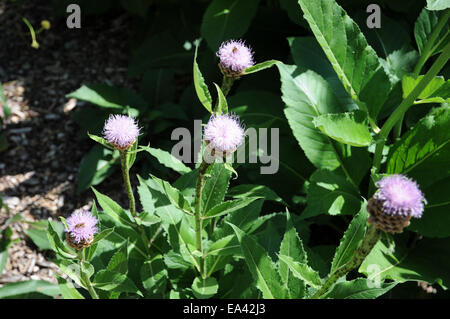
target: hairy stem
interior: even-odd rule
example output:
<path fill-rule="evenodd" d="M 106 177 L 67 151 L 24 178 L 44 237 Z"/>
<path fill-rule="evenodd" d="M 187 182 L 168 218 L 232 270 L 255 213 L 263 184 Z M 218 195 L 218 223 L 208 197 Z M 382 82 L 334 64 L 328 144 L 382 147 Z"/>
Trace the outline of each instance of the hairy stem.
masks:
<path fill-rule="evenodd" d="M 338 279 L 346 275 L 352 270 L 356 268 L 361 264 L 371 251 L 381 237 L 381 230 L 372 225 L 370 225 L 363 240 L 361 244 L 352 257 L 349 261 L 337 269 L 332 273 L 324 284 L 310 299 L 318 299 L 328 292 L 331 287 L 335 284 Z"/>
<path fill-rule="evenodd" d="M 197 179 L 196 183 L 195 200 L 195 229 L 196 235 L 197 249 L 201 254 L 199 265 L 200 265 L 200 272 L 203 278 L 205 276 L 204 261 L 202 242 L 202 221 L 201 210 L 202 196 L 202 192 L 205 182 L 205 174 L 210 164 L 203 159 L 198 171 Z"/>

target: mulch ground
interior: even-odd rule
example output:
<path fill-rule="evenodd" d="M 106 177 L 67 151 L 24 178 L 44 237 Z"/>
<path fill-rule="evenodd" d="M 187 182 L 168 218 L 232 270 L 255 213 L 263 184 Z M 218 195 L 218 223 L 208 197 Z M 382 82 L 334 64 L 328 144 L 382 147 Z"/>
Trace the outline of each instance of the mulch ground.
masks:
<path fill-rule="evenodd" d="M 10 211 L 0 210 L 0 230 L 4 228 L 5 220 L 16 214 L 21 214 L 26 221 L 49 219 L 58 220 L 58 216 L 69 216 L 76 208 L 91 208 L 93 196 L 89 190 L 77 196 L 76 191 L 77 173 L 82 157 L 95 143 L 79 138 L 79 128 L 72 118 L 71 113 L 84 104 L 64 96 L 87 83 L 106 83 L 123 87 L 134 87 L 128 81 L 126 76 L 129 53 L 128 39 L 130 32 L 130 18 L 126 15 L 96 18 L 84 21 L 81 29 L 67 29 L 65 18 L 55 20 L 49 1 L 38 0 L 26 1 L 18 7 L 11 5 L 11 1 L 0 0 L 0 81 L 3 85 L 7 101 L 12 113 L 3 127 L 9 145 L 7 149 L 0 153 L 0 194 Z M 24 234 L 29 223 L 20 222 L 13 224 L 14 236 L 20 240 L 9 248 L 10 255 L 6 267 L 0 277 L 0 284 L 31 279 L 39 279 L 56 282 L 53 274 L 56 268 Z M 125 195 L 120 188 L 120 173 L 108 178 L 99 189 L 121 202 L 125 202 Z M 37 30 L 42 20 L 50 20 L 52 29 L 38 33 L 39 50 L 30 46 L 31 40 L 28 30 L 21 18 L 27 18 Z"/>

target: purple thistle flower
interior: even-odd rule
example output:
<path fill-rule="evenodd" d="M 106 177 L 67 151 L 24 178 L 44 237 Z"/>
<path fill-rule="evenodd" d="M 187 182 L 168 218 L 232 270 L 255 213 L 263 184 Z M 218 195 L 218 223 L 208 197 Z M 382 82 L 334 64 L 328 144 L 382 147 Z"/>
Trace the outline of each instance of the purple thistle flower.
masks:
<path fill-rule="evenodd" d="M 222 43 L 216 55 L 219 57 L 220 61 L 219 65 L 223 73 L 228 76 L 235 76 L 239 75 L 244 72 L 245 69 L 253 65 L 254 65 L 253 57 L 253 53 L 249 47 L 241 40 L 231 40 Z"/>
<path fill-rule="evenodd" d="M 379 189 L 373 196 L 376 201 L 380 203 L 384 214 L 395 216 L 408 216 L 417 218 L 421 218 L 426 201 L 416 182 L 402 175 L 396 174 L 384 177 L 375 184 Z"/>
<path fill-rule="evenodd" d="M 93 240 L 93 235 L 98 232 L 97 224 L 98 222 L 97 218 L 92 215 L 90 211 L 84 210 L 76 211 L 66 220 L 68 229 L 67 232 L 69 238 L 70 238 L 69 242 L 74 242 L 77 244 L 81 244 L 88 243 Z"/>
<path fill-rule="evenodd" d="M 245 133 L 242 124 L 241 124 L 237 115 L 221 114 L 223 115 L 212 115 L 204 130 L 204 138 L 207 142 L 209 148 L 222 152 L 233 152 L 244 140 Z"/>
<path fill-rule="evenodd" d="M 123 115 L 110 115 L 110 116 L 105 123 L 103 131 L 104 138 L 117 149 L 122 150 L 130 148 L 136 140 L 139 134 L 139 129 L 136 122 L 134 118 Z"/>

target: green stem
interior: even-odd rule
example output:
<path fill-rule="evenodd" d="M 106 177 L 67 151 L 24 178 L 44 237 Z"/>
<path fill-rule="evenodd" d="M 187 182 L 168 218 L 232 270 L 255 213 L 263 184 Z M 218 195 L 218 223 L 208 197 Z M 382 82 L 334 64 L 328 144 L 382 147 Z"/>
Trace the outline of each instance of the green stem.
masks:
<path fill-rule="evenodd" d="M 406 112 L 410 106 L 414 103 L 415 100 L 425 88 L 428 84 L 438 73 L 445 65 L 450 57 L 450 42 L 445 47 L 442 53 L 424 76 L 414 88 L 389 117 L 384 124 L 378 136 L 377 141 L 373 164 L 374 169 L 374 173 L 378 173 L 380 168 L 383 149 L 387 138 L 391 130 L 394 126 Z"/>
<path fill-rule="evenodd" d="M 149 240 L 144 229 L 136 221 L 137 214 L 136 213 L 135 200 L 130 180 L 129 172 L 130 166 L 129 168 L 128 163 L 127 156 L 128 150 L 119 150 L 120 155 L 122 174 L 129 201 L 129 206 L 130 212 L 134 219 L 137 225 L 138 230 L 140 231 L 141 236 L 148 253 L 149 247 Z"/>
<path fill-rule="evenodd" d="M 80 262 L 81 279 L 84 284 L 85 284 L 88 291 L 90 295 L 93 299 L 99 299 L 99 297 L 94 288 L 91 281 L 90 280 L 86 273 L 84 272 L 82 264 L 84 260 L 84 248 L 80 250 L 78 250 L 78 258 Z"/>
<path fill-rule="evenodd" d="M 352 257 L 349 261 L 337 269 L 332 273 L 324 284 L 310 299 L 318 299 L 325 295 L 329 290 L 336 282 L 340 278 L 346 275 L 352 270 L 356 268 L 361 264 L 371 251 L 381 237 L 382 231 L 372 225 L 370 225 L 363 240 L 361 244 Z"/>
<path fill-rule="evenodd" d="M 205 182 L 205 174 L 210 164 L 203 159 L 198 171 L 197 179 L 196 183 L 195 200 L 195 229 L 196 235 L 197 249 L 201 254 L 199 265 L 200 267 L 200 272 L 203 278 L 205 276 L 203 248 L 202 245 L 202 221 L 201 210 L 202 196 L 202 192 Z"/>
<path fill-rule="evenodd" d="M 232 77 L 223 76 L 223 79 L 221 89 L 225 97 L 227 95 L 231 89 L 235 79 Z"/>
<path fill-rule="evenodd" d="M 130 180 L 128 163 L 127 158 L 127 150 L 124 150 L 120 151 L 120 156 L 122 172 L 123 178 L 125 185 L 129 201 L 129 208 L 131 213 L 133 217 L 136 217 L 136 214 L 135 201 L 131 184 Z"/>
<path fill-rule="evenodd" d="M 445 14 L 442 15 L 438 23 L 430 35 L 430 36 L 415 67 L 413 72 L 414 76 L 418 76 L 422 70 L 423 66 L 431 55 L 433 54 L 436 47 L 434 44 L 439 35 L 443 28 L 446 24 L 450 16 L 450 10 L 446 10 Z M 399 120 L 396 124 L 394 130 L 394 137 L 397 138 L 401 136 L 402 125 L 404 118 L 404 114 L 402 114 Z"/>

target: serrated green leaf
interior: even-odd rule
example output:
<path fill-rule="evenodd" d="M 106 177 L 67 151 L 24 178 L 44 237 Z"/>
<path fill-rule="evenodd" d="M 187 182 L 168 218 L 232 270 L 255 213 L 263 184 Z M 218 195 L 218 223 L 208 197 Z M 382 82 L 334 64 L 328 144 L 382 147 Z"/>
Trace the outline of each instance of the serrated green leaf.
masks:
<path fill-rule="evenodd" d="M 285 294 L 285 291 L 281 285 L 281 280 L 280 276 L 276 270 L 274 263 L 268 255 L 264 248 L 260 246 L 254 238 L 246 234 L 236 226 L 232 224 L 229 224 L 233 229 L 238 239 L 248 267 L 256 283 L 256 287 L 261 291 L 264 299 L 284 298 Z"/>
<path fill-rule="evenodd" d="M 64 279 L 56 275 L 56 276 L 58 283 L 59 288 L 61 292 L 62 297 L 65 299 L 85 299 L 75 288 L 71 282 Z"/>
<path fill-rule="evenodd" d="M 122 207 L 109 197 L 98 192 L 95 188 L 91 187 L 96 197 L 99 204 L 102 208 L 104 212 L 112 217 L 116 221 L 128 226 L 133 227 L 134 223 L 131 221 L 131 217 Z"/>
<path fill-rule="evenodd" d="M 231 172 L 227 170 L 223 164 L 219 163 L 214 163 L 208 172 L 210 176 L 206 178 L 205 184 L 202 193 L 202 214 L 203 214 L 222 202 L 228 189 Z"/>
<path fill-rule="evenodd" d="M 114 290 L 114 292 L 122 292 L 135 293 L 141 296 L 143 296 L 142 294 L 135 285 L 132 280 L 127 277 L 126 275 L 108 270 L 100 270 L 96 275 L 93 284 L 94 287 L 103 290 L 109 291 Z"/>
<path fill-rule="evenodd" d="M 366 202 L 361 207 L 361 209 L 355 216 L 350 223 L 342 238 L 333 258 L 332 264 L 331 268 L 330 273 L 332 273 L 337 269 L 343 265 L 350 260 L 353 255 L 355 250 L 359 247 L 360 242 L 364 236 L 366 228 L 367 220 L 369 215 L 366 208 Z"/>
<path fill-rule="evenodd" d="M 287 203 L 272 190 L 268 187 L 263 185 L 242 184 L 234 187 L 228 190 L 227 196 L 230 196 L 234 198 L 258 197 L 262 197 L 267 200 L 278 202 L 287 205 Z"/>
<path fill-rule="evenodd" d="M 184 197 L 179 190 L 171 186 L 168 182 L 151 175 L 151 176 L 154 181 L 160 185 L 160 186 L 164 191 L 167 197 L 174 206 L 183 211 L 189 214 L 192 214 L 193 210 L 189 203 Z"/>
<path fill-rule="evenodd" d="M 232 212 L 247 206 L 249 204 L 257 199 L 262 198 L 260 197 L 252 197 L 250 198 L 246 198 L 228 201 L 226 201 L 222 203 L 215 206 L 208 211 L 206 213 L 203 217 L 204 219 L 209 218 L 213 218 L 225 215 Z"/>
<path fill-rule="evenodd" d="M 115 272 L 126 275 L 128 272 L 128 239 L 117 252 L 113 255 L 109 261 L 106 269 L 110 271 Z"/>
<path fill-rule="evenodd" d="M 47 232 L 49 243 L 50 241 L 50 245 L 55 252 L 65 258 L 69 258 L 71 259 L 76 258 L 76 255 L 70 253 L 66 246 L 64 244 L 61 240 L 58 234 L 53 228 L 52 224 L 48 222 L 48 234 Z"/>
<path fill-rule="evenodd" d="M 301 263 L 307 264 L 308 260 L 306 252 L 304 249 L 303 244 L 297 233 L 289 212 L 287 211 L 286 231 L 282 240 L 279 254 L 291 257 L 292 259 Z M 286 288 L 287 292 L 287 296 L 291 299 L 295 299 L 302 298 L 305 294 L 306 287 L 304 281 L 294 276 L 288 265 L 284 261 L 280 260 L 279 265 L 279 271 L 282 282 Z"/>
<path fill-rule="evenodd" d="M 268 60 L 254 65 L 245 69 L 244 73 L 245 75 L 254 73 L 267 69 L 280 62 L 281 61 L 273 60 Z"/>
<path fill-rule="evenodd" d="M 225 256 L 235 254 L 239 254 L 241 250 L 239 242 L 234 234 L 233 235 L 229 235 L 222 238 L 216 241 L 212 244 L 211 245 L 206 252 L 205 255 L 211 255 L 216 256 L 214 255 Z"/>
<path fill-rule="evenodd" d="M 358 105 L 361 110 L 367 111 L 372 119 L 376 119 L 379 112 L 382 106 L 386 100 L 391 89 L 391 85 L 388 77 L 381 65 L 375 52 L 368 44 L 364 36 L 358 26 L 334 0 L 319 0 L 315 1 L 299 0 L 299 3 L 306 19 L 311 29 L 344 86 L 346 90 Z M 373 90 L 374 86 L 378 89 Z"/>
<path fill-rule="evenodd" d="M 293 275 L 302 280 L 311 287 L 316 288 L 320 288 L 322 284 L 319 274 L 314 270 L 306 264 L 295 261 L 291 257 L 283 255 L 279 255 L 279 259 L 288 265 L 289 269 L 291 270 Z"/>
<path fill-rule="evenodd" d="M 317 116 L 313 120 L 314 125 L 322 131 L 326 135 L 342 143 L 358 147 L 366 147 L 371 143 L 372 139 L 367 122 L 367 113 L 360 111 L 355 111 L 353 112 L 349 112 L 333 114 L 325 114 Z"/>
<path fill-rule="evenodd" d="M 425 52 L 425 47 L 430 39 L 431 34 L 438 24 L 440 19 L 444 13 L 442 12 L 431 11 L 424 8 L 421 12 L 415 23 L 414 28 L 414 34 L 415 38 L 420 54 L 423 55 L 425 54 L 430 55 L 435 54 L 439 52 L 438 47 L 434 43 L 430 48 L 433 52 Z M 440 41 L 445 40 L 446 34 L 448 37 L 449 29 L 448 23 L 440 32 L 436 40 Z"/>

